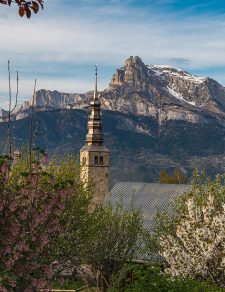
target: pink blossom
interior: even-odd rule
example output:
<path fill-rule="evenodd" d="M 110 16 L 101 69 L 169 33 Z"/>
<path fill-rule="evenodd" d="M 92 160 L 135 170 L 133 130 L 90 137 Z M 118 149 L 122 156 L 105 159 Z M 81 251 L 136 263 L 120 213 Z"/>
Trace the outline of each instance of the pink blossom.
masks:
<path fill-rule="evenodd" d="M 15 286 L 16 288 L 16 281 L 11 279 L 8 280 L 10 286 L 14 288 Z"/>
<path fill-rule="evenodd" d="M 39 279 L 38 281 L 37 279 L 36 287 L 34 288 L 41 289 L 46 288 L 44 287 L 48 284 L 47 283 L 45 280 L 41 279 Z"/>
<path fill-rule="evenodd" d="M 59 283 L 60 281 L 60 285 L 63 285 L 65 281 L 63 278 L 60 278 Z"/>
<path fill-rule="evenodd" d="M 45 273 L 47 277 L 49 280 L 52 279 L 53 275 L 53 272 L 51 267 L 49 266 L 45 268 Z"/>
<path fill-rule="evenodd" d="M 8 285 L 12 287 L 19 285 L 14 278 L 24 279 L 28 283 L 28 287 L 22 289 L 25 291 L 33 291 L 39 289 L 46 288 L 48 283 L 54 276 L 52 268 L 52 262 L 47 257 L 43 259 L 43 252 L 48 251 L 52 241 L 58 236 L 63 227 L 60 224 L 59 216 L 65 207 L 66 194 L 71 190 L 55 190 L 54 186 L 55 180 L 41 176 L 42 169 L 39 164 L 33 164 L 33 174 L 27 177 L 25 176 L 18 177 L 13 183 L 13 189 L 10 183 L 9 168 L 5 166 L 0 166 L 0 212 L 1 220 L 5 223 L 2 227 L 0 241 L 0 259 L 2 267 L 7 270 L 8 273 L 13 275 L 12 279 L 8 281 Z M 48 183 L 43 187 L 42 181 L 46 179 Z M 8 291 L 5 288 L 0 286 L 0 291 Z M 46 156 L 45 163 L 48 163 L 48 159 Z"/>
<path fill-rule="evenodd" d="M 45 156 L 44 157 L 41 162 L 44 166 L 45 165 L 49 164 L 49 159 L 47 155 Z"/>
<path fill-rule="evenodd" d="M 18 236 L 20 229 L 20 228 L 19 224 L 13 224 L 11 227 L 11 232 L 14 237 Z"/>

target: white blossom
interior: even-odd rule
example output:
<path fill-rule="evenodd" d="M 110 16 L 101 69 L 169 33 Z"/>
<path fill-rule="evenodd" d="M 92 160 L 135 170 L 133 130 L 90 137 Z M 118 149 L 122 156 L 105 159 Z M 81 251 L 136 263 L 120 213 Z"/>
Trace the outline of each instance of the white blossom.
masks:
<path fill-rule="evenodd" d="M 201 278 L 205 278 L 209 277 L 215 281 L 220 283 L 225 284 L 225 205 L 223 204 L 220 209 L 216 210 L 215 207 L 215 199 L 213 194 L 208 194 L 205 198 L 203 204 L 197 204 L 194 199 L 194 196 L 187 197 L 186 204 L 187 207 L 185 213 L 177 222 L 175 234 L 161 236 L 160 240 L 161 254 L 164 257 L 168 264 L 167 272 L 174 276 Z"/>

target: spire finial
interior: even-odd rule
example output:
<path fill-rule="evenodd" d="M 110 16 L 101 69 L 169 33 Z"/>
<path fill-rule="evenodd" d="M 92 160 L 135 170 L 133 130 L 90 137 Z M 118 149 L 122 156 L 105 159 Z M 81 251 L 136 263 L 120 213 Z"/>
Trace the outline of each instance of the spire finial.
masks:
<path fill-rule="evenodd" d="M 98 66 L 96 63 L 95 68 L 95 86 L 94 95 L 94 99 L 95 101 L 98 97 L 98 91 L 97 87 L 98 79 Z"/>

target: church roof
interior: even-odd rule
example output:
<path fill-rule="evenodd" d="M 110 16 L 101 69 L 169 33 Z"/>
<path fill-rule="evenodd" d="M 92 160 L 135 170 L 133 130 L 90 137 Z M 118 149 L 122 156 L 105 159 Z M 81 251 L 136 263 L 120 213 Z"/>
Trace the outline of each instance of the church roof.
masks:
<path fill-rule="evenodd" d="M 170 184 L 154 183 L 132 182 L 117 182 L 114 186 L 109 193 L 106 198 L 106 202 L 111 202 L 113 206 L 115 206 L 122 201 L 125 210 L 129 210 L 133 203 L 133 207 L 141 210 L 143 215 L 144 227 L 150 230 L 152 230 L 154 226 L 154 216 L 159 212 L 161 212 L 166 209 L 173 200 L 184 193 L 189 191 L 192 185 L 180 184 Z"/>

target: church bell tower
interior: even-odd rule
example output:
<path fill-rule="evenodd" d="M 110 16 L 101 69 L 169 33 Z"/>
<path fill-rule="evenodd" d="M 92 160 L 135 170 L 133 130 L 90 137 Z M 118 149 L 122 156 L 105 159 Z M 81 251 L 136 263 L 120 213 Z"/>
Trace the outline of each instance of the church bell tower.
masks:
<path fill-rule="evenodd" d="M 93 99 L 90 103 L 91 109 L 91 113 L 89 117 L 88 124 L 88 129 L 86 137 L 86 143 L 80 151 L 80 177 L 85 186 L 93 186 L 93 202 L 96 203 L 103 201 L 108 192 L 109 182 L 109 160 L 110 152 L 104 145 L 102 130 L 101 111 L 101 104 L 99 100 L 99 96 L 97 86 L 98 78 L 98 74 L 97 67 L 96 65 L 95 76 L 95 87 Z"/>

